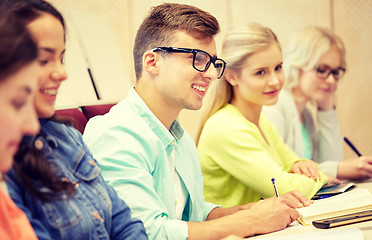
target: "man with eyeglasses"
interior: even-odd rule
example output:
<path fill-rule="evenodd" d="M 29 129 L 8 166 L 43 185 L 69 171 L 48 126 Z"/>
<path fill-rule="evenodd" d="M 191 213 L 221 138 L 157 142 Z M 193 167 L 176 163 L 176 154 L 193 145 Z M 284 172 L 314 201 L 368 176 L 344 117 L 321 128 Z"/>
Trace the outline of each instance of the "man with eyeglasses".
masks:
<path fill-rule="evenodd" d="M 220 239 L 231 234 L 246 236 L 265 233 L 282 229 L 299 217 L 295 207 L 309 204 L 306 198 L 296 192 L 277 198 L 273 198 L 254 204 L 225 208 L 205 202 L 203 196 L 203 180 L 195 144 L 192 139 L 179 124 L 177 117 L 182 109 L 196 110 L 201 108 L 203 99 L 212 82 L 222 76 L 226 65 L 222 59 L 217 58 L 214 36 L 219 32 L 219 25 L 216 19 L 210 14 L 192 6 L 166 3 L 153 8 L 138 30 L 133 51 L 134 55 L 136 78 L 135 88 L 130 89 L 128 96 L 111 109 L 109 113 L 101 117 L 93 118 L 87 125 L 84 135 L 87 144 L 100 164 L 104 178 L 111 184 L 130 207 L 134 217 L 140 218 L 144 223 L 149 239 Z"/>

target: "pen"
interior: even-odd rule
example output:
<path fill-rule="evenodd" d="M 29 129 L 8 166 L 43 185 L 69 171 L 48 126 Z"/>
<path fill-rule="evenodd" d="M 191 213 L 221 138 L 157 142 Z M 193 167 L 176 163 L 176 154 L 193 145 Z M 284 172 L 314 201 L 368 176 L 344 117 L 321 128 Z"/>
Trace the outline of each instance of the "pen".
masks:
<path fill-rule="evenodd" d="M 358 157 L 363 156 L 361 154 L 356 148 L 348 139 L 347 137 L 344 137 L 344 140 L 349 146 L 358 156 Z"/>
<path fill-rule="evenodd" d="M 316 200 L 328 198 L 333 196 L 335 195 L 321 195 L 319 196 L 315 195 L 312 199 L 312 200 Z"/>
<path fill-rule="evenodd" d="M 275 183 L 275 179 L 273 177 L 271 180 L 273 185 L 276 197 L 279 197 L 279 194 Z"/>

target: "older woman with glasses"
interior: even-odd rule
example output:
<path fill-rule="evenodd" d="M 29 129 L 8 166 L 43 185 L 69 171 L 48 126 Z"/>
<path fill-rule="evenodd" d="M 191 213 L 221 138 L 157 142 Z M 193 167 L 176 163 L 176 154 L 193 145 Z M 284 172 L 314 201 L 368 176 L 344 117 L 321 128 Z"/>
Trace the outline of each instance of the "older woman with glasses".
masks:
<path fill-rule="evenodd" d="M 293 35 L 284 49 L 284 69 L 286 77 L 286 90 L 281 93 L 277 104 L 263 109 L 264 114 L 273 122 L 284 141 L 301 157 L 311 159 L 319 163 L 320 169 L 329 175 L 341 179 L 362 179 L 372 177 L 372 157 L 364 156 L 351 160 L 343 161 L 342 139 L 335 105 L 335 95 L 338 83 L 345 73 L 346 65 L 344 44 L 340 38 L 330 30 L 320 27 L 308 27 Z"/>

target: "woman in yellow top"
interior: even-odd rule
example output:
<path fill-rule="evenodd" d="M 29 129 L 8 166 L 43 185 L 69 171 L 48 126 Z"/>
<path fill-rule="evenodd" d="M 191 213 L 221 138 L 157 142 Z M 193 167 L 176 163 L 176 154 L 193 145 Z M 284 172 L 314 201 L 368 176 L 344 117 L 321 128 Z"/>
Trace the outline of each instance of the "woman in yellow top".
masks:
<path fill-rule="evenodd" d="M 284 75 L 282 69 L 282 52 L 278 41 L 274 33 L 269 29 L 258 24 L 250 24 L 233 30 L 226 35 L 223 45 L 222 57 L 228 64 L 223 78 L 216 83 L 210 106 L 206 110 L 198 144 L 198 148 L 204 180 L 204 194 L 207 201 L 227 207 L 255 201 L 276 195 L 271 181 L 274 177 L 280 195 L 292 190 L 297 190 L 310 199 L 329 179 L 326 175 L 318 171 L 318 167 L 313 161 L 299 158 L 282 140 L 269 120 L 261 114 L 262 106 L 275 104 L 278 99 L 278 95 L 284 83 Z"/>

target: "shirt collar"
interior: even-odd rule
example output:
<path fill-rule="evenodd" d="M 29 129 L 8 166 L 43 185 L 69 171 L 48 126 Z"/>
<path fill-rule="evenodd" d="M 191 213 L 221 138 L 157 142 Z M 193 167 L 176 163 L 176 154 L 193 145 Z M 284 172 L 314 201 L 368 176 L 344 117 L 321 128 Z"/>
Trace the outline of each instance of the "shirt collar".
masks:
<path fill-rule="evenodd" d="M 136 112 L 145 120 L 148 125 L 152 130 L 159 138 L 165 147 L 171 144 L 175 139 L 178 143 L 184 134 L 184 130 L 177 119 L 173 122 L 169 131 L 147 106 L 143 99 L 138 95 L 133 86 L 129 91 L 127 99 L 130 103 L 132 109 Z"/>

